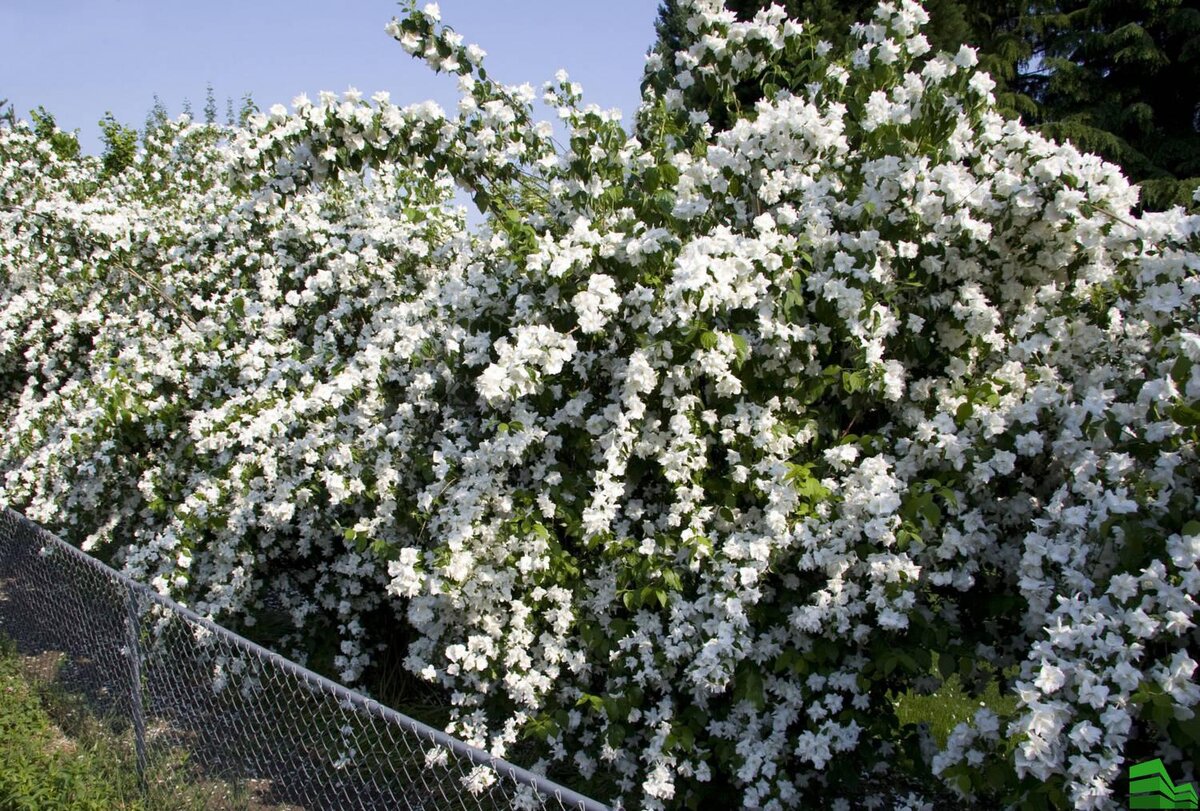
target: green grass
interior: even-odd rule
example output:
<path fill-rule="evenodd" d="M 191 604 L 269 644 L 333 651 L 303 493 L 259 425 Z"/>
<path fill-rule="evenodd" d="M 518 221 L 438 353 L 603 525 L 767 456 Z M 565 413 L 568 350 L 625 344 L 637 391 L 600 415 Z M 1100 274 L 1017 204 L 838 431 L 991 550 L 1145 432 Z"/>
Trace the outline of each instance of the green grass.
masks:
<path fill-rule="evenodd" d="M 149 764 L 144 787 L 139 783 L 129 726 L 96 716 L 79 696 L 64 691 L 56 681 L 63 656 L 47 652 L 36 657 L 22 656 L 8 639 L 0 635 L 0 811 L 63 809 L 67 811 L 181 809 L 214 809 L 239 808 L 254 811 L 270 808 L 241 790 L 194 774 L 183 754 L 170 753 Z M 952 675 L 932 694 L 910 691 L 895 697 L 896 714 L 903 725 L 926 725 L 935 741 L 942 746 L 955 725 L 971 719 L 984 705 L 1003 718 L 1013 716 L 1017 698 L 1002 694 L 994 678 L 978 696 L 965 691 L 957 675 Z M 385 698 L 432 722 L 447 709 L 406 681 L 387 685 Z M 555 775 L 571 785 L 570 775 Z"/>
<path fill-rule="evenodd" d="M 136 772 L 125 773 L 121 765 L 125 758 L 98 740 L 76 740 L 65 735 L 48 710 L 25 669 L 26 664 L 7 639 L 0 639 L 0 810 L 33 809 L 129 809 L 142 807 Z"/>
<path fill-rule="evenodd" d="M 934 692 L 927 695 L 909 691 L 896 697 L 895 703 L 897 716 L 902 724 L 928 724 L 930 732 L 940 747 L 944 746 L 950 733 L 959 723 L 970 721 L 978 710 L 986 707 L 1002 719 L 1009 718 L 1016 713 L 1017 697 L 1010 694 L 1001 694 L 997 680 L 990 681 L 982 694 L 977 696 L 969 695 L 963 690 L 958 675 L 952 675 Z"/>
<path fill-rule="evenodd" d="M 66 691 L 55 681 L 64 657 L 51 651 L 37 656 L 22 656 L 8 638 L 0 634 L 0 811 L 155 811 L 166 808 L 190 811 L 213 809 L 266 809 L 240 789 L 223 783 L 190 778 L 186 756 L 178 751 L 157 755 L 147 766 L 144 785 L 139 780 L 129 725 L 97 716 L 80 696 Z"/>

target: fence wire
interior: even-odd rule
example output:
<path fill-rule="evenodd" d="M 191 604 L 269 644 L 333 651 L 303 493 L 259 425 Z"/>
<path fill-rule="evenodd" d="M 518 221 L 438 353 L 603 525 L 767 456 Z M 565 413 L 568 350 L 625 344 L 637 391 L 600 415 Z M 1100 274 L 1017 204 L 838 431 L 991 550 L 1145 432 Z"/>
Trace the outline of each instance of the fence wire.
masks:
<path fill-rule="evenodd" d="M 184 771 L 198 784 L 228 786 L 207 807 L 314 809 L 405 809 L 412 811 L 496 809 L 570 809 L 607 811 L 605 806 L 373 701 L 204 619 L 67 544 L 11 510 L 0 512 L 0 628 L 26 653 L 56 652 L 64 661 L 56 677 L 101 716 L 120 720 L 142 777 L 166 763 L 173 772 Z"/>

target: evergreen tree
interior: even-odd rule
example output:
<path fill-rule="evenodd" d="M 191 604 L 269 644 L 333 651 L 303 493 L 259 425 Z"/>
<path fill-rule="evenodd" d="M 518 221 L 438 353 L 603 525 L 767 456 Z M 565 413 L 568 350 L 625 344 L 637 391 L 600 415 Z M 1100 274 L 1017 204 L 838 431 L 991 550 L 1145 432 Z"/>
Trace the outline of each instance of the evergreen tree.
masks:
<path fill-rule="evenodd" d="M 206 99 L 204 109 L 205 124 L 215 124 L 217 120 L 217 105 L 212 84 L 209 82 L 206 87 Z"/>
<path fill-rule="evenodd" d="M 1035 92 L 1041 108 L 1034 120 L 1046 133 L 1120 164 L 1133 181 L 1141 181 L 1144 207 L 1155 211 L 1176 204 L 1188 206 L 1200 178 L 1200 9 L 1197 0 L 1059 0 L 1042 12 L 1039 21 L 1043 67 Z"/>
<path fill-rule="evenodd" d="M 49 142 L 53 150 L 61 160 L 73 160 L 79 157 L 81 150 L 77 136 L 75 132 L 68 133 L 60 130 L 53 115 L 40 106 L 31 111 L 31 121 L 35 134 L 41 139 Z"/>
<path fill-rule="evenodd" d="M 1019 0 L 926 0 L 924 5 L 931 18 L 924 32 L 933 49 L 955 52 L 966 42 L 978 48 L 981 64 L 997 81 L 997 96 L 1002 107 L 1012 115 L 1032 113 L 1035 105 L 1027 93 L 1029 83 L 1020 68 L 1033 56 L 1024 13 L 1027 4 Z M 783 7 L 789 16 L 815 28 L 820 38 L 836 46 L 848 45 L 852 26 L 870 19 L 879 0 L 726 0 L 725 6 L 743 20 L 751 19 L 759 11 L 774 3 Z M 692 37 L 686 28 L 686 13 L 678 0 L 662 0 L 656 23 L 657 41 L 653 49 L 665 57 L 690 46 Z M 739 88 L 739 100 L 744 107 L 762 97 L 765 89 L 752 81 Z M 717 109 L 711 123 L 718 127 L 727 123 L 727 116 Z M 649 73 L 643 83 L 655 86 L 655 78 Z"/>
<path fill-rule="evenodd" d="M 119 174 L 134 163 L 137 153 L 138 132 L 135 128 L 126 126 L 117 121 L 111 112 L 107 112 L 99 122 L 104 146 L 102 156 L 103 169 L 100 177 L 105 178 Z"/>
<path fill-rule="evenodd" d="M 964 43 L 977 47 L 981 66 L 997 81 L 996 94 L 1002 110 L 1040 128 L 1044 133 L 1119 164 L 1131 179 L 1141 184 L 1144 208 L 1157 211 L 1176 204 L 1193 205 L 1192 193 L 1200 182 L 1200 0 L 925 0 L 930 19 L 925 33 L 933 49 L 954 52 Z M 852 24 L 869 19 L 878 0 L 777 0 L 794 19 L 808 20 L 822 38 L 836 45 L 846 44 Z M 653 49 L 666 58 L 691 44 L 681 0 L 662 0 L 656 25 L 658 39 Z M 741 19 L 749 19 L 773 0 L 726 0 L 726 6 Z M 737 102 L 743 107 L 764 96 L 766 84 L 750 81 L 738 87 Z M 733 119 L 720 100 L 708 99 L 712 125 L 719 128 Z M 648 71 L 643 83 L 662 91 L 661 76 Z"/>
<path fill-rule="evenodd" d="M 147 140 L 150 134 L 168 122 L 169 116 L 166 107 L 159 96 L 156 93 L 153 97 L 153 104 L 146 116 L 143 133 L 143 138 Z"/>

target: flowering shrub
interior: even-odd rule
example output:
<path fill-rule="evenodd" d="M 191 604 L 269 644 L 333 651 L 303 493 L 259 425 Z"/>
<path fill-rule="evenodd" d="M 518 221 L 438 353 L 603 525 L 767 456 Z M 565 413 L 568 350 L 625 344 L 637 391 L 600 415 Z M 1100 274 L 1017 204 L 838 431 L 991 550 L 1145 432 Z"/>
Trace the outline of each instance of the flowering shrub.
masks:
<path fill-rule="evenodd" d="M 159 130 L 132 168 L 108 178 L 94 158 L 63 157 L 23 125 L 0 131 L 0 380 L 2 499 L 211 615 L 254 621 L 269 597 L 291 613 L 298 647 L 333 635 L 341 677 L 356 681 L 378 652 L 386 616 L 407 624 L 405 667 L 453 696 L 452 731 L 499 754 L 531 734 L 615 801 L 646 808 L 711 804 L 779 809 L 814 801 L 919 803 L 935 782 L 984 801 L 1101 807 L 1111 802 L 1125 759 L 1146 751 L 1174 760 L 1198 741 L 1194 595 L 1200 587 L 1196 438 L 1200 422 L 1200 219 L 1179 212 L 1134 217 L 1135 189 L 1111 166 L 1000 118 L 972 50 L 929 55 L 918 4 L 882 4 L 849 53 L 836 53 L 774 7 L 743 24 L 714 0 L 692 0 L 693 49 L 658 63 L 667 92 L 644 98 L 631 134 L 561 74 L 543 92 L 567 131 L 564 145 L 533 114 L 534 91 L 489 80 L 480 50 L 440 23 L 437 7 L 412 8 L 387 28 L 406 50 L 459 79 L 458 111 L 349 94 L 275 107 L 239 131 L 178 121 Z M 971 693 L 999 680 L 1018 704 L 1006 718 L 984 707 L 940 748 L 927 731 L 899 724 L 896 695 L 934 689 L 951 674 Z M 715 132 L 693 97 L 699 87 L 728 106 L 731 128 Z M 744 111 L 732 91 L 746 77 L 767 77 L 768 98 Z M 487 219 L 473 230 L 450 201 L 455 186 L 471 193 Z"/>

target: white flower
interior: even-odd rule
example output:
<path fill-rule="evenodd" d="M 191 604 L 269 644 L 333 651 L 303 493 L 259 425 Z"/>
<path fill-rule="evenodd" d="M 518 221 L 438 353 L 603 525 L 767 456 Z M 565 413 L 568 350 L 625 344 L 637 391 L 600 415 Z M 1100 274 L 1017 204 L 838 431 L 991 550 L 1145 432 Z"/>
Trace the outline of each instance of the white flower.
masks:
<path fill-rule="evenodd" d="M 1092 748 L 1100 741 L 1102 734 L 1100 729 L 1095 726 L 1089 721 L 1085 720 L 1075 725 L 1072 729 L 1069 736 L 1072 741 L 1081 749 L 1086 750 Z"/>
<path fill-rule="evenodd" d="M 843 470 L 856 461 L 860 454 L 860 450 L 855 444 L 844 444 L 825 450 L 823 455 L 827 462 L 836 469 Z"/>
<path fill-rule="evenodd" d="M 616 282 L 609 276 L 597 273 L 590 276 L 587 287 L 572 298 L 572 305 L 575 309 L 579 320 L 579 328 L 586 334 L 596 333 L 602 330 L 609 319 L 619 308 L 621 300 L 616 287 Z"/>
<path fill-rule="evenodd" d="M 1200 395 L 1198 220 L 1179 211 L 1139 215 L 1136 189 L 1110 165 L 1001 117 L 972 50 L 926 58 L 920 5 L 898 0 L 855 28 L 852 48 L 819 43 L 811 80 L 733 114 L 720 129 L 680 86 L 647 95 L 630 130 L 612 112 L 586 106 L 564 72 L 548 95 L 567 137 L 531 112 L 532 87 L 504 87 L 475 69 L 484 52 L 443 26 L 427 36 L 387 30 L 432 68 L 461 71 L 454 116 L 430 101 L 399 108 L 386 94 L 322 94 L 211 137 L 175 121 L 151 135 L 134 172 L 108 178 L 97 158 L 59 159 L 55 144 L 28 126 L 0 127 L 0 414 L 0 500 L 123 562 L 129 573 L 213 616 L 252 619 L 262 594 L 278 594 L 298 644 L 333 641 L 335 670 L 350 680 L 370 671 L 384 625 L 403 624 L 405 669 L 447 691 L 451 732 L 501 755 L 539 719 L 558 718 L 538 769 L 573 758 L 603 779 L 623 807 L 659 807 L 712 781 L 737 788 L 744 807 L 803 807 L 825 797 L 805 775 L 840 758 L 849 769 L 891 760 L 896 743 L 846 719 L 882 709 L 870 680 L 879 636 L 919 619 L 959 641 L 981 668 L 1020 667 L 1011 721 L 982 709 L 929 758 L 934 772 L 1004 763 L 1017 776 L 1062 780 L 1068 804 L 1110 805 L 1133 724 L 1131 694 L 1152 685 L 1181 719 L 1200 701 L 1189 642 L 1200 584 L 1200 535 L 1189 521 L 1200 473 L 1187 407 Z M 745 79 L 788 69 L 799 27 L 774 7 L 742 22 L 718 0 L 682 3 L 693 48 L 647 64 L 728 95 Z M 1018 626 L 1000 639 L 971 619 L 982 577 L 1010 603 Z M 460 187 L 492 201 L 478 223 L 454 205 Z M 418 31 L 440 20 L 434 6 L 415 13 Z M 888 633 L 898 653 L 914 653 L 908 635 Z M 900 139 L 863 134 L 896 125 Z"/>
<path fill-rule="evenodd" d="M 977 55 L 975 49 L 966 45 L 962 45 L 954 58 L 954 64 L 961 68 L 969 68 L 975 66 L 978 62 Z"/>
<path fill-rule="evenodd" d="M 1036 686 L 1043 692 L 1048 694 L 1053 693 L 1060 689 L 1066 682 L 1066 675 L 1062 669 L 1049 663 L 1043 662 L 1037 678 L 1035 681 Z"/>
<path fill-rule="evenodd" d="M 973 75 L 969 81 L 969 85 L 979 96 L 987 96 L 995 87 L 997 83 L 986 73 L 978 72 Z"/>

